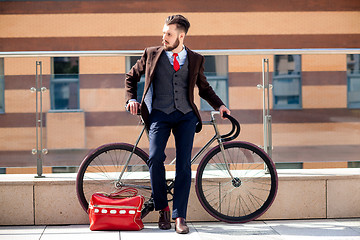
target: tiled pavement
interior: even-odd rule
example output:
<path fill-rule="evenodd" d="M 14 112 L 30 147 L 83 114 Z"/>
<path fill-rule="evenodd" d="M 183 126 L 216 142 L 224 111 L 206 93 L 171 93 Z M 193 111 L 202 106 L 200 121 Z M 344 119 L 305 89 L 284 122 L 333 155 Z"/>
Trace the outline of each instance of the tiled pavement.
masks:
<path fill-rule="evenodd" d="M 39 226 L 0 226 L 0 240 L 15 240 L 19 239 L 34 240 L 83 240 L 143 240 L 150 240 L 154 239 L 159 240 L 163 239 L 170 240 L 182 239 L 201 240 L 249 240 L 269 240 L 309 239 L 320 240 L 347 240 L 349 239 L 360 240 L 360 219 L 334 219 L 271 221 L 255 221 L 244 224 L 230 224 L 219 222 L 196 222 L 188 223 L 190 229 L 190 233 L 185 235 L 176 234 L 174 229 L 165 231 L 158 229 L 156 224 L 150 224 L 146 223 L 144 230 L 131 232 L 123 231 L 90 231 L 88 225 Z"/>

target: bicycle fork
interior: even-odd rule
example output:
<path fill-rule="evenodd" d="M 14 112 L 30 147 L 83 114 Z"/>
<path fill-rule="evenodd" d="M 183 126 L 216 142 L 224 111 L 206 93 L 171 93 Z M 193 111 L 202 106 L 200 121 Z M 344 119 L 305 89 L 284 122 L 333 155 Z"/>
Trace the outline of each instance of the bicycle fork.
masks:
<path fill-rule="evenodd" d="M 230 176 L 233 180 L 235 179 L 232 174 L 229 167 L 229 162 L 227 160 L 226 156 L 223 142 L 219 131 L 217 126 L 216 121 L 213 114 L 211 116 L 211 120 L 213 124 L 212 124 L 214 128 L 216 134 L 216 138 L 220 147 L 221 153 L 225 163 L 226 169 Z"/>

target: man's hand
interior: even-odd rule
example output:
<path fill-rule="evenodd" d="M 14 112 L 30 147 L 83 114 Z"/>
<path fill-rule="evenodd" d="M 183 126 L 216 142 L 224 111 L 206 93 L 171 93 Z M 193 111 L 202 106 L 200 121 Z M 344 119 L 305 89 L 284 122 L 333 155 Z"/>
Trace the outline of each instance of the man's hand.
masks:
<path fill-rule="evenodd" d="M 219 109 L 220 113 L 222 118 L 225 119 L 223 115 L 225 111 L 229 116 L 231 112 L 230 111 L 225 105 L 222 105 Z"/>
<path fill-rule="evenodd" d="M 140 107 L 140 103 L 139 103 L 136 101 L 129 101 L 127 105 L 127 111 L 128 111 L 133 115 L 137 115 Z"/>

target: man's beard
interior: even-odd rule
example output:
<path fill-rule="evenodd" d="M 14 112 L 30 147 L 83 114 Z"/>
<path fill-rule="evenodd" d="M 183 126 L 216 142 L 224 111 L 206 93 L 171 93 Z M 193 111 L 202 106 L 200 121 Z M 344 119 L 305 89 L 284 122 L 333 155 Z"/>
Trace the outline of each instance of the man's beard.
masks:
<path fill-rule="evenodd" d="M 175 49 L 179 46 L 180 42 L 178 38 L 177 38 L 174 44 L 172 45 L 166 45 L 168 46 L 164 45 L 164 50 L 169 51 L 171 51 Z"/>

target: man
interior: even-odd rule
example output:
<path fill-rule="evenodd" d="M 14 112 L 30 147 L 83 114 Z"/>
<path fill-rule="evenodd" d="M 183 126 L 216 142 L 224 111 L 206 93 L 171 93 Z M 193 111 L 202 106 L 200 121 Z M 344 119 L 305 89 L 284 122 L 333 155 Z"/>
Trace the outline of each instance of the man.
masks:
<path fill-rule="evenodd" d="M 163 29 L 162 46 L 146 48 L 142 56 L 127 74 L 125 80 L 127 108 L 134 115 L 140 110 L 146 126 L 149 131 L 149 158 L 148 163 L 150 171 L 151 183 L 156 211 L 160 211 L 159 222 L 159 229 L 171 229 L 170 211 L 168 206 L 164 162 L 166 157 L 164 152 L 171 130 L 174 134 L 176 149 L 176 175 L 175 179 L 172 217 L 175 221 L 175 229 L 177 233 L 188 233 L 189 229 L 185 221 L 191 182 L 191 168 L 190 163 L 194 134 L 202 129 L 201 120 L 197 107 L 194 103 L 194 88 L 197 84 L 200 97 L 204 99 L 215 109 L 220 111 L 222 116 L 224 112 L 230 114 L 229 110 L 215 93 L 204 77 L 204 57 L 192 51 L 183 45 L 184 40 L 190 26 L 189 20 L 180 15 L 175 15 L 167 17 Z M 141 104 L 136 101 L 137 95 L 137 83 L 145 73 L 145 86 Z"/>

